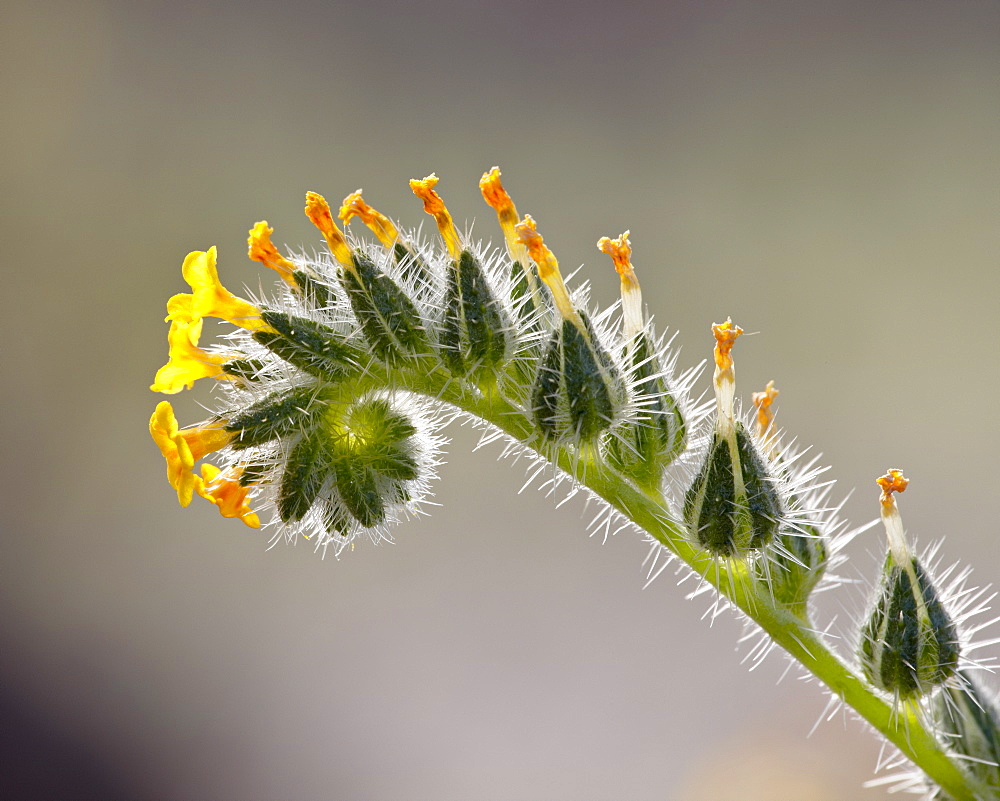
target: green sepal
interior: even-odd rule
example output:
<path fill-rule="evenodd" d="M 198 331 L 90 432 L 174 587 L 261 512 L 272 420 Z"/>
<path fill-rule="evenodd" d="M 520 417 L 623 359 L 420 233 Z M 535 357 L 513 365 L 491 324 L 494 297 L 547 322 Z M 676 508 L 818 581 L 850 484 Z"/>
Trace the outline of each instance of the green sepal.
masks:
<path fill-rule="evenodd" d="M 304 298 L 312 307 L 317 309 L 328 308 L 333 305 L 335 298 L 331 289 L 308 272 L 304 270 L 295 270 L 292 275 Z"/>
<path fill-rule="evenodd" d="M 715 431 L 712 443 L 702 467 L 685 497 L 684 519 L 696 542 L 710 552 L 718 556 L 739 556 L 767 545 L 774 537 L 783 513 L 783 506 L 775 486 L 743 425 L 736 421 L 734 434 L 726 437 Z"/>
<path fill-rule="evenodd" d="M 591 441 L 612 424 L 624 398 L 624 385 L 617 367 L 598 341 L 588 318 L 582 314 L 583 330 L 567 319 L 550 337 L 546 353 L 537 370 L 532 390 L 533 412 L 536 425 L 544 437 L 552 439 L 562 438 L 585 442 Z"/>
<path fill-rule="evenodd" d="M 266 481 L 269 477 L 270 472 L 274 468 L 274 464 L 259 462 L 241 464 L 238 479 L 239 486 L 244 488 L 256 483 L 260 483 Z"/>
<path fill-rule="evenodd" d="M 642 487 L 655 491 L 659 489 L 664 471 L 687 446 L 687 426 L 679 407 L 660 374 L 661 367 L 648 337 L 642 332 L 628 354 L 635 379 L 635 392 L 641 403 L 634 420 L 608 441 L 608 454 L 611 464 L 634 480 Z"/>
<path fill-rule="evenodd" d="M 283 312 L 266 311 L 262 313 L 262 320 L 278 333 L 257 331 L 252 335 L 256 341 L 289 363 L 315 376 L 329 380 L 337 380 L 356 370 L 363 359 L 363 354 L 351 345 L 339 334 L 329 327 L 306 318 L 291 315 Z"/>
<path fill-rule="evenodd" d="M 458 261 L 449 272 L 445 294 L 445 311 L 440 338 L 442 360 L 453 374 L 462 378 L 472 370 L 488 370 L 501 364 L 506 358 L 508 346 L 508 335 L 512 328 L 511 322 L 505 310 L 492 291 L 481 264 L 468 250 L 462 252 Z"/>
<path fill-rule="evenodd" d="M 259 380 L 260 371 L 265 367 L 265 362 L 258 359 L 236 359 L 222 364 L 222 369 L 225 373 L 242 379 L 248 381 L 255 381 Z"/>
<path fill-rule="evenodd" d="M 764 558 L 758 561 L 754 569 L 760 579 L 767 582 L 770 593 L 775 600 L 789 607 L 799 615 L 804 617 L 808 598 L 826 571 L 829 555 L 825 536 L 815 527 L 806 525 L 800 530 L 781 530 Z"/>
<path fill-rule="evenodd" d="M 284 471 L 278 492 L 277 507 L 281 520 L 286 523 L 301 520 L 316 500 L 318 494 L 331 471 L 329 459 L 321 433 L 314 430 L 306 433 L 292 449 L 286 460 Z"/>
<path fill-rule="evenodd" d="M 426 282 L 432 279 L 434 272 L 420 254 L 412 247 L 401 242 L 396 242 L 393 247 L 393 256 L 403 275 L 419 282 Z"/>
<path fill-rule="evenodd" d="M 417 429 L 406 415 L 393 408 L 387 400 L 376 398 L 353 404 L 336 424 L 336 431 L 330 431 L 329 447 L 339 494 L 346 508 L 357 522 L 366 527 L 377 525 L 385 519 L 387 502 L 406 501 L 409 495 L 402 483 L 418 478 L 419 470 L 410 441 Z"/>
<path fill-rule="evenodd" d="M 981 783 L 995 791 L 1000 790 L 1000 712 L 997 708 L 995 700 L 988 695 L 968 671 L 958 670 L 957 681 L 947 681 L 935 697 L 932 709 L 932 714 L 943 740 L 957 753 L 969 758 L 965 766 Z"/>
<path fill-rule="evenodd" d="M 863 671 L 873 685 L 902 699 L 925 695 L 955 673 L 959 656 L 959 645 L 957 631 L 929 578 L 916 558 L 911 556 L 904 564 L 898 565 L 890 551 L 884 564 L 881 589 L 862 634 L 859 655 Z"/>
<path fill-rule="evenodd" d="M 260 400 L 227 419 L 224 429 L 235 434 L 230 446 L 237 451 L 266 443 L 294 432 L 307 430 L 313 427 L 318 417 L 326 412 L 327 404 L 318 396 L 316 386 L 307 385 L 290 390 L 278 392 Z"/>
<path fill-rule="evenodd" d="M 391 364 L 406 356 L 428 352 L 428 342 L 425 329 L 413 303 L 398 285 L 366 256 L 355 251 L 352 256 L 356 271 L 342 269 L 340 275 L 356 318 L 367 340 L 381 360 Z"/>

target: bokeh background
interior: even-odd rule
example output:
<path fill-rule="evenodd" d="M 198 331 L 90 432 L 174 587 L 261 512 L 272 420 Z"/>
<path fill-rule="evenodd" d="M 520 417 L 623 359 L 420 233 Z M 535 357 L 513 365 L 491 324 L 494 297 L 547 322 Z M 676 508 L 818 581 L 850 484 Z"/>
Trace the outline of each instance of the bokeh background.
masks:
<path fill-rule="evenodd" d="M 710 355 L 709 324 L 730 315 L 749 332 L 738 346 L 739 383 L 745 394 L 774 378 L 781 389 L 779 422 L 826 457 L 857 524 L 877 514 L 875 476 L 900 465 L 913 481 L 901 504 L 908 527 L 923 543 L 944 535 L 943 558 L 973 563 L 979 584 L 1000 580 L 997 540 L 997 303 L 1000 292 L 1000 4 L 993 2 L 446 2 L 271 2 L 43 0 L 4 4 L 0 64 L 3 77 L 2 164 L 2 554 L 0 558 L 0 770 L 4 798 L 240 799 L 881 799 L 884 789 L 865 790 L 879 747 L 860 725 L 838 716 L 807 738 L 827 699 L 774 657 L 748 676 L 734 619 L 702 620 L 706 600 L 690 602 L 668 574 L 643 591 L 645 545 L 628 531 L 603 544 L 584 533 L 589 513 L 519 489 L 524 476 L 457 427 L 432 516 L 396 529 L 398 544 L 321 560 L 308 546 L 265 549 L 267 536 L 222 519 L 204 502 L 180 510 L 145 426 L 157 398 L 146 388 L 166 356 L 164 300 L 184 288 L 179 267 L 186 252 L 218 244 L 224 283 L 258 288 L 262 272 L 245 258 L 246 229 L 266 217 L 289 246 L 319 244 L 301 209 L 306 189 L 337 199 L 362 185 L 370 202 L 411 226 L 425 217 L 405 181 L 436 171 L 451 210 L 484 237 L 500 240 L 476 187 L 481 172 L 498 163 L 521 211 L 532 214 L 565 267 L 582 264 L 600 303 L 615 299 L 618 281 L 594 241 L 630 228 L 644 296 L 660 322 L 678 330 L 684 365 Z M 847 632 L 867 594 L 864 584 L 824 597 L 820 617 Z M 855 542 L 849 576 L 873 577 L 883 535 L 874 531 Z M 182 422 L 200 420 L 208 386 L 175 399 Z"/>

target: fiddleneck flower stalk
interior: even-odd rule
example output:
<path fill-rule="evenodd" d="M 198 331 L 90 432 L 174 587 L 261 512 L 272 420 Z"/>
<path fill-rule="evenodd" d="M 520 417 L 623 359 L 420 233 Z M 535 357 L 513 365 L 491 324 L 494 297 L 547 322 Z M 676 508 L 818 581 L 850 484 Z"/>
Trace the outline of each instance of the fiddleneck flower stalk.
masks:
<path fill-rule="evenodd" d="M 902 782 L 925 782 L 930 798 L 955 801 L 1000 798 L 996 704 L 970 675 L 954 593 L 939 589 L 906 540 L 894 497 L 906 484 L 897 470 L 879 480 L 888 547 L 881 582 L 865 621 L 858 621 L 856 653 L 841 654 L 810 618 L 813 593 L 838 584 L 828 568 L 844 560 L 844 534 L 816 467 L 785 447 L 773 417 L 774 385 L 754 395 L 751 415 L 739 411 L 732 349 L 742 330 L 730 320 L 714 326 L 713 410 L 690 397 L 698 369 L 674 375 L 675 354 L 646 315 L 628 233 L 597 241 L 620 277 L 621 303 L 604 312 L 593 309 L 583 285 L 571 291 L 532 216 L 519 214 L 495 167 L 484 173 L 479 186 L 503 233 L 503 248 L 491 251 L 459 231 L 432 174 L 409 185 L 437 226 L 437 237 L 427 242 L 367 204 L 359 190 L 346 196 L 336 216 L 321 194 L 307 192 L 305 210 L 329 251 L 316 259 L 282 254 L 270 239 L 274 229 L 261 220 L 248 233 L 248 257 L 278 274 L 275 296 L 252 302 L 231 293 L 218 279 L 216 248 L 189 253 L 181 270 L 192 292 L 175 295 L 167 304 L 169 360 L 156 374 L 152 390 L 172 395 L 208 377 L 220 400 L 206 421 L 181 429 L 169 402 L 160 402 L 150 419 L 149 432 L 165 459 L 168 481 L 183 507 L 199 495 L 223 515 L 269 532 L 272 541 L 307 539 L 318 551 L 339 554 L 363 541 L 390 541 L 390 525 L 425 510 L 444 442 L 438 430 L 456 416 L 483 424 L 487 442 L 497 438 L 574 491 L 582 491 L 602 509 L 603 522 L 641 529 L 653 544 L 653 561 L 676 562 L 719 595 L 714 609 L 731 607 L 759 627 L 766 647 L 777 645 L 909 759 L 920 772 Z M 200 346 L 203 318 L 218 317 L 236 326 L 220 349 Z M 373 243 L 340 230 L 357 217 L 376 237 Z"/>

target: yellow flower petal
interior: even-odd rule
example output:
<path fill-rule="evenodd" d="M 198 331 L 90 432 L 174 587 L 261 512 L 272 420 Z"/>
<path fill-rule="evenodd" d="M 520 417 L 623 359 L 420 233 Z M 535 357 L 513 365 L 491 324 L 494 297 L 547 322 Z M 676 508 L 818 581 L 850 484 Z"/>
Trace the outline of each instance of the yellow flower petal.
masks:
<path fill-rule="evenodd" d="M 252 331 L 269 329 L 261 318 L 261 311 L 250 303 L 234 295 L 221 284 L 217 272 L 216 261 L 217 251 L 213 245 L 207 252 L 195 251 L 188 254 L 182 266 L 183 278 L 192 286 L 193 296 L 191 312 L 192 317 L 199 319 L 207 316 L 218 317 L 238 326 Z"/>
<path fill-rule="evenodd" d="M 167 394 L 175 394 L 186 388 L 191 389 L 196 380 L 207 377 L 230 378 L 222 369 L 222 364 L 236 357 L 216 354 L 210 354 L 197 346 L 202 326 L 202 320 L 189 323 L 173 321 L 168 334 L 169 356 L 168 363 L 158 370 L 150 390 Z"/>
<path fill-rule="evenodd" d="M 259 516 L 248 506 L 249 488 L 240 485 L 238 475 L 230 470 L 223 472 L 214 465 L 205 463 L 201 468 L 202 488 L 198 490 L 200 495 L 217 506 L 222 516 L 228 518 L 238 518 L 251 528 L 260 528 Z"/>
<path fill-rule="evenodd" d="M 169 483 L 177 491 L 180 504 L 185 508 L 190 502 L 195 490 L 201 491 L 202 479 L 190 471 L 196 461 L 186 440 L 179 434 L 177 421 L 170 403 L 162 400 L 157 406 L 150 420 L 150 433 L 167 462 L 167 475 Z"/>

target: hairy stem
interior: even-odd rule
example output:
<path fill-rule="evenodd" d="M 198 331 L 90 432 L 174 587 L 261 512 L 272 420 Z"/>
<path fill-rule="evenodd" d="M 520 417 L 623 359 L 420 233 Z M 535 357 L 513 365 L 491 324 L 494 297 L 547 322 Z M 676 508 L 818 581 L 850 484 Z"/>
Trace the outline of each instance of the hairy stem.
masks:
<path fill-rule="evenodd" d="M 540 446 L 532 424 L 519 407 L 494 392 L 487 396 L 468 389 L 442 369 L 426 365 L 429 369 L 406 369 L 395 371 L 393 384 L 452 405 L 499 428 L 569 474 L 666 547 L 758 625 L 780 646 L 893 744 L 955 801 L 975 801 L 987 792 L 960 768 L 917 714 L 906 705 L 895 706 L 880 695 L 827 646 L 819 634 L 789 608 L 775 602 L 766 588 L 751 575 L 743 561 L 721 561 L 693 545 L 682 525 L 675 521 L 663 501 L 640 491 L 617 472 L 583 454 Z M 385 386 L 382 368 L 375 368 L 343 389 L 349 393 Z"/>

